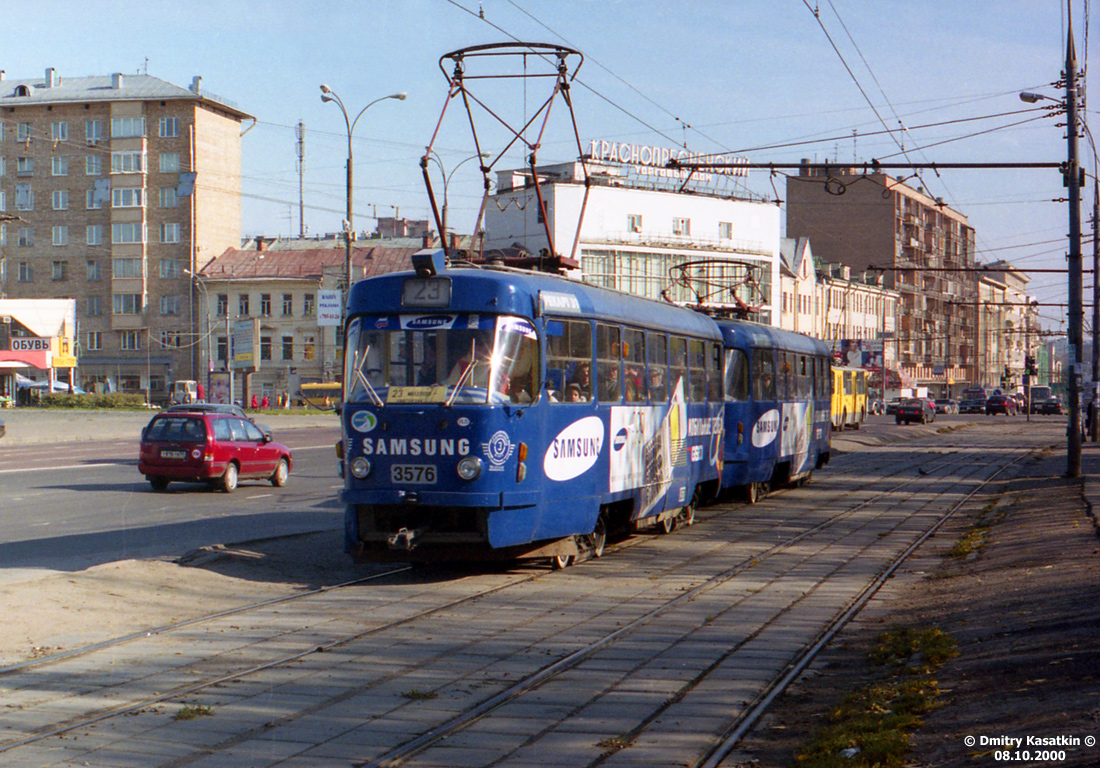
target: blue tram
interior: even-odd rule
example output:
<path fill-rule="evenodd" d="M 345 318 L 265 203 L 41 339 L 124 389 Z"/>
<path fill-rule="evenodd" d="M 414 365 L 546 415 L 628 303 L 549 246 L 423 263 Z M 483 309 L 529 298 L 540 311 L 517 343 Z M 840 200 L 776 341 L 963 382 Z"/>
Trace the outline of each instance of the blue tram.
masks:
<path fill-rule="evenodd" d="M 359 560 L 433 560 L 481 557 L 547 557 L 560 568 L 578 557 L 601 554 L 608 529 L 654 527 L 666 531 L 692 521 L 695 503 L 715 498 L 720 488 L 723 457 L 723 337 L 713 319 L 690 310 L 540 273 L 499 268 L 446 267 L 441 252 L 414 255 L 415 271 L 385 275 L 358 282 L 349 294 L 345 344 L 345 398 L 342 412 L 347 550 Z"/>
<path fill-rule="evenodd" d="M 774 484 L 806 481 L 814 469 L 824 466 L 830 459 L 831 350 L 824 342 L 804 335 L 749 322 L 719 319 L 717 323 L 722 333 L 725 358 L 725 438 L 722 479 L 723 489 L 742 488 L 749 503 L 753 503 Z"/>

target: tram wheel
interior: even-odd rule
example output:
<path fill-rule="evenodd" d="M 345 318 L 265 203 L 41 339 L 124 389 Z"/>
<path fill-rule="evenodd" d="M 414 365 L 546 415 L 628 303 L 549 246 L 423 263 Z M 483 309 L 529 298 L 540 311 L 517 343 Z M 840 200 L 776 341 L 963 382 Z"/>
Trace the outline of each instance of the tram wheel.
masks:
<path fill-rule="evenodd" d="M 768 484 L 765 482 L 753 482 L 746 485 L 747 499 L 747 503 L 751 505 L 756 503 L 765 497 L 768 493 Z"/>
<path fill-rule="evenodd" d="M 601 557 L 604 552 L 607 536 L 607 529 L 605 516 L 601 513 L 598 518 L 594 532 L 588 536 L 588 540 L 591 551 L 591 556 L 595 558 Z"/>
<path fill-rule="evenodd" d="M 676 524 L 676 516 L 670 516 L 663 519 L 658 523 L 657 527 L 660 534 L 668 534 L 675 530 Z"/>
<path fill-rule="evenodd" d="M 695 511 L 695 503 L 690 503 L 682 508 L 675 519 L 677 528 L 682 527 L 687 527 L 692 525 L 694 521 Z"/>
<path fill-rule="evenodd" d="M 551 556 L 550 561 L 552 570 L 562 570 L 573 564 L 574 560 L 574 556 L 564 555 Z"/>

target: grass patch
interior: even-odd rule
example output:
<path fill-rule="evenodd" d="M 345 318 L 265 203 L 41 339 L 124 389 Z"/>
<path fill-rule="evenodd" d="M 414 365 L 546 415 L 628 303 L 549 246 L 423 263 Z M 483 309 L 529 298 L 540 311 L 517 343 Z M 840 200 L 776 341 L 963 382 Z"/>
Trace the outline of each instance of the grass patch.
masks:
<path fill-rule="evenodd" d="M 937 706 L 940 693 L 937 681 L 931 677 L 947 660 L 957 655 L 957 645 L 953 638 L 937 629 L 901 627 L 882 633 L 870 654 L 870 662 L 883 670 L 883 679 L 865 686 L 850 695 L 829 714 L 829 721 L 795 757 L 795 764 L 804 768 L 883 768 L 902 765 L 910 744 L 909 737 L 922 723 L 922 716 Z"/>
<path fill-rule="evenodd" d="M 623 736 L 604 738 L 597 743 L 597 746 L 610 752 L 616 752 L 631 746 L 632 740 Z"/>
<path fill-rule="evenodd" d="M 412 689 L 401 694 L 404 698 L 416 701 L 433 700 L 437 698 L 438 694 L 432 691 L 421 691 L 417 689 Z"/>
<path fill-rule="evenodd" d="M 977 522 L 965 533 L 955 543 L 943 556 L 950 559 L 962 559 L 984 547 L 987 542 L 989 532 L 993 524 L 1003 519 L 1005 512 L 1003 511 L 994 517 L 993 513 L 1001 499 L 999 495 L 990 499 L 984 506 L 979 514 Z"/>
<path fill-rule="evenodd" d="M 173 720 L 189 720 L 205 716 L 212 716 L 214 713 L 210 707 L 199 705 L 183 705 L 173 716 Z"/>

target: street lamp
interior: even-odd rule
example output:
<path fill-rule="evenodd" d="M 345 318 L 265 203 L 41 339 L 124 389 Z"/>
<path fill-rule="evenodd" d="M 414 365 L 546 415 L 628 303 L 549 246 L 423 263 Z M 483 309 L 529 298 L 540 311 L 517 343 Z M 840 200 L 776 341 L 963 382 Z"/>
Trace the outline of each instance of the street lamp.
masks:
<path fill-rule="evenodd" d="M 370 107 L 379 102 L 387 99 L 406 100 L 407 93 L 401 92 L 378 98 L 367 104 L 352 120 L 341 98 L 328 86 L 323 83 L 320 87 L 322 102 L 334 102 L 340 109 L 344 117 L 347 130 L 346 198 L 346 217 L 343 223 L 346 247 L 345 256 L 345 306 L 347 294 L 350 292 L 352 275 L 352 241 L 354 237 L 353 176 L 353 153 L 352 138 L 355 127 L 359 119 Z"/>
<path fill-rule="evenodd" d="M 448 248 L 446 243 L 448 227 L 447 225 L 448 197 L 449 184 L 452 177 L 462 165 L 472 160 L 487 158 L 491 155 L 486 152 L 473 155 L 462 160 L 448 174 L 439 156 L 434 150 L 430 150 L 421 161 L 422 167 L 426 169 L 428 161 L 434 161 L 439 168 L 443 177 L 443 199 L 441 225 L 442 230 L 440 234 L 444 249 Z"/>

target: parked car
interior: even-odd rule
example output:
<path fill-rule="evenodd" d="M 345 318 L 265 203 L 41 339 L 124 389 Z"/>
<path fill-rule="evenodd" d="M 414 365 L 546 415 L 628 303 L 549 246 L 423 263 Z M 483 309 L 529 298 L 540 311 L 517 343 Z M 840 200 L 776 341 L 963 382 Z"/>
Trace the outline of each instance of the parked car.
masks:
<path fill-rule="evenodd" d="M 885 412 L 887 415 L 896 414 L 898 407 L 901 403 L 903 399 L 899 397 L 895 397 L 888 402 L 885 406 Z"/>
<path fill-rule="evenodd" d="M 904 400 L 898 405 L 896 413 L 896 424 L 917 422 L 924 423 L 934 422 L 936 413 L 931 401 L 926 398 L 910 398 Z"/>
<path fill-rule="evenodd" d="M 1057 396 L 1052 396 L 1041 401 L 1039 413 L 1049 415 L 1064 415 L 1063 405 L 1061 401 Z"/>
<path fill-rule="evenodd" d="M 987 398 L 985 411 L 987 415 L 995 415 L 999 413 L 1003 413 L 1007 416 L 1013 416 L 1017 415 L 1017 404 L 1016 399 L 1013 395 L 995 394 Z"/>
<path fill-rule="evenodd" d="M 967 398 L 961 400 L 959 404 L 959 413 L 967 414 L 970 413 L 985 413 L 987 398 Z"/>
<path fill-rule="evenodd" d="M 935 400 L 935 408 L 937 413 L 942 413 L 946 415 L 959 414 L 959 404 L 956 400 L 949 398 Z"/>
<path fill-rule="evenodd" d="M 219 486 L 228 493 L 236 489 L 240 478 L 268 479 L 276 488 L 285 485 L 292 466 L 291 450 L 286 446 L 273 441 L 270 431 L 234 414 L 213 411 L 194 411 L 172 412 L 166 411 L 156 415 L 142 432 L 138 469 L 149 481 L 154 490 L 163 491 L 172 481 L 203 482 Z"/>

